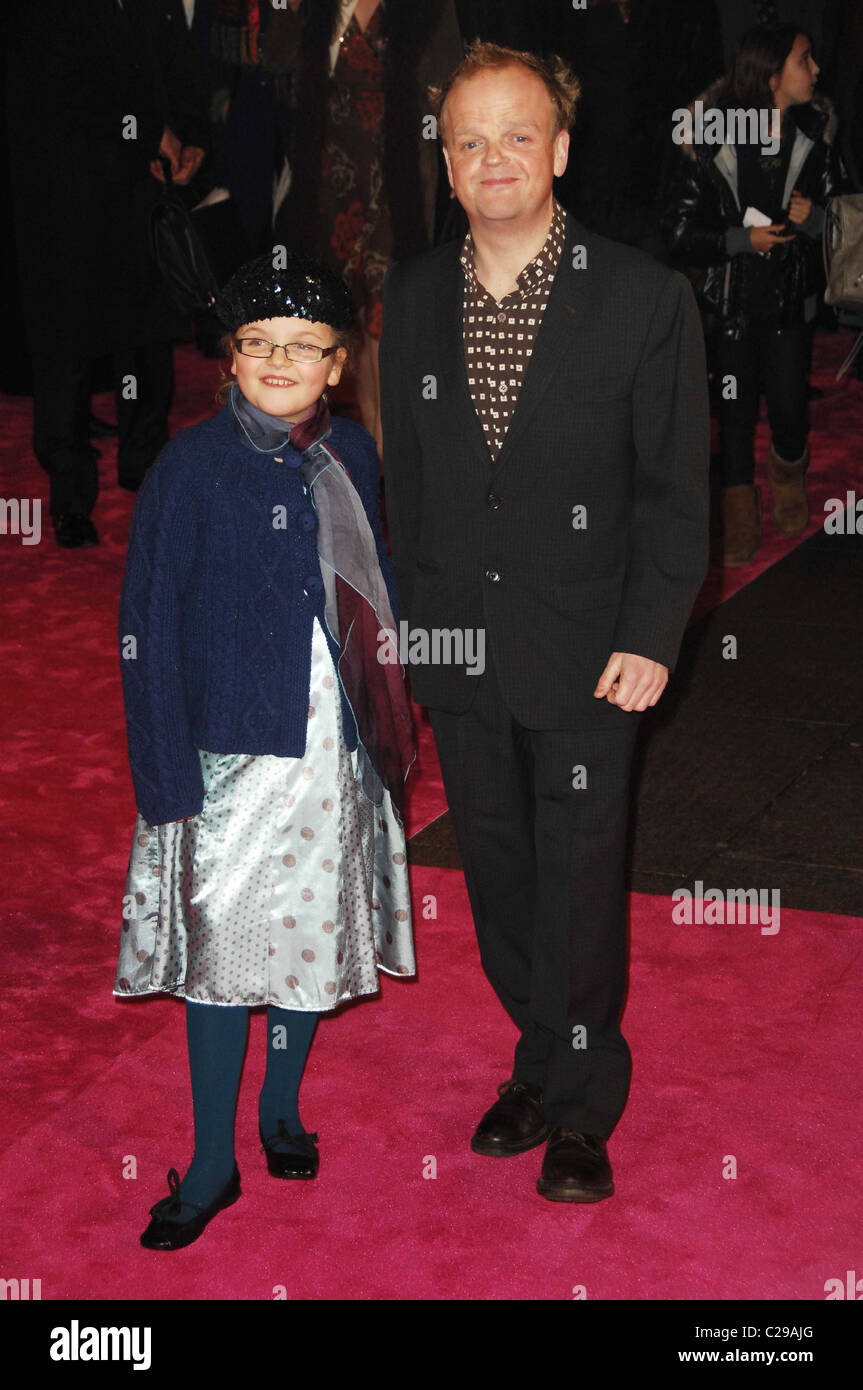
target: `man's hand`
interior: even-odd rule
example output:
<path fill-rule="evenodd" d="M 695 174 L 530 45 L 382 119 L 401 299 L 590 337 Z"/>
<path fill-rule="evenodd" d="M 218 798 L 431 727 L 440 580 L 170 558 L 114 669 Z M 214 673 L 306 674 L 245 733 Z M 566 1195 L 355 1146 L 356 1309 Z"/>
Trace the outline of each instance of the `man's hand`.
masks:
<path fill-rule="evenodd" d="M 668 668 L 662 664 L 636 654 L 614 652 L 611 656 L 593 693 L 596 698 L 606 697 L 609 702 L 628 712 L 641 711 L 657 703 L 668 680 Z"/>
<path fill-rule="evenodd" d="M 802 196 L 796 188 L 791 196 L 788 219 L 796 225 L 800 225 L 808 221 L 812 211 L 812 201 Z"/>

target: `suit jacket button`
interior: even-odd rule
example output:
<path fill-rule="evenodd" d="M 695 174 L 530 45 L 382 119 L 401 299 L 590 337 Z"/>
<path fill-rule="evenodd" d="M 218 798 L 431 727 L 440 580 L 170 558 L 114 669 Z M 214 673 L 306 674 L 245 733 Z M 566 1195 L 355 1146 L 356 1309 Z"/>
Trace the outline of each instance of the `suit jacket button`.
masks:
<path fill-rule="evenodd" d="M 496 570 L 490 569 L 485 572 L 486 579 L 491 583 L 496 584 L 500 582 L 502 577 L 500 573 Z"/>
<path fill-rule="evenodd" d="M 498 509 L 501 505 L 502 498 L 492 493 L 489 493 L 486 500 L 488 507 L 494 510 Z"/>

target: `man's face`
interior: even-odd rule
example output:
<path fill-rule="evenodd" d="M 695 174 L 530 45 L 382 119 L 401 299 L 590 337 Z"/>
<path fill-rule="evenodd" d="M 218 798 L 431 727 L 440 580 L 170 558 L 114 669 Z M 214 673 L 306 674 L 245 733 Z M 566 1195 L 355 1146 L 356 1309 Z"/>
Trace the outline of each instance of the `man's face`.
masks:
<path fill-rule="evenodd" d="M 551 198 L 553 177 L 564 173 L 569 147 L 569 132 L 561 131 L 553 138 L 554 108 L 542 77 L 519 64 L 504 68 L 482 71 L 457 83 L 447 97 L 444 115 L 445 157 L 450 183 L 472 224 L 529 221 L 542 210 Z"/>

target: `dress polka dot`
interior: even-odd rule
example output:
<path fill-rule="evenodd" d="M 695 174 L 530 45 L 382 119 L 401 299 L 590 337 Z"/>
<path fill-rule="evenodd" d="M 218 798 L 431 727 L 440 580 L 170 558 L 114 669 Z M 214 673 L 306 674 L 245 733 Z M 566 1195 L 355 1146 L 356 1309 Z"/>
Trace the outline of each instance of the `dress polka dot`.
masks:
<path fill-rule="evenodd" d="M 404 833 L 387 792 L 377 809 L 362 790 L 361 749 L 349 750 L 344 737 L 339 683 L 321 623 L 313 619 L 307 745 L 302 757 L 199 752 L 204 789 L 204 814 L 188 822 L 150 827 L 139 816 L 133 832 L 125 903 L 132 894 L 139 909 L 122 922 L 114 993 L 140 995 L 162 991 L 212 1004 L 274 1005 L 312 1012 L 332 1011 L 348 1000 L 379 994 L 381 972 L 400 976 L 415 971 L 407 867 L 396 865 L 392 851 L 404 852 Z"/>

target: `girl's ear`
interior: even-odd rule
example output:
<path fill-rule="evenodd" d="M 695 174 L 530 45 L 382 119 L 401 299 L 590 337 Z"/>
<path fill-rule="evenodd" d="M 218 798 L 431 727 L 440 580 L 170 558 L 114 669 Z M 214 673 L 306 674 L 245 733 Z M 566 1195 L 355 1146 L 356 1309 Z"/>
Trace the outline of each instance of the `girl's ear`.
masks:
<path fill-rule="evenodd" d="M 327 378 L 327 385 L 334 386 L 339 382 L 347 355 L 347 351 L 344 347 L 340 347 L 332 357 L 332 366 L 329 374 Z"/>

